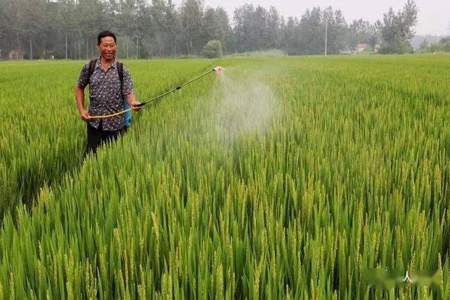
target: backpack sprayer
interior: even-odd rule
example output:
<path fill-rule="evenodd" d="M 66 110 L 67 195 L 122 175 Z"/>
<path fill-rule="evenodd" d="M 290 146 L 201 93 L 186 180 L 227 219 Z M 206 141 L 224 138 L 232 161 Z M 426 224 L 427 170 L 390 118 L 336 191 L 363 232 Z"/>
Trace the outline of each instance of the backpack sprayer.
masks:
<path fill-rule="evenodd" d="M 217 66 L 212 69 L 180 85 L 165 92 L 146 101 L 134 106 L 135 108 L 140 109 L 146 105 L 162 98 L 181 89 L 186 86 L 204 77 L 213 72 L 220 76 L 223 72 L 224 68 L 220 66 Z M 89 118 L 90 120 L 99 119 L 104 119 L 109 118 L 123 114 L 132 110 L 131 106 L 130 108 L 120 111 L 119 112 L 107 115 L 91 116 Z"/>

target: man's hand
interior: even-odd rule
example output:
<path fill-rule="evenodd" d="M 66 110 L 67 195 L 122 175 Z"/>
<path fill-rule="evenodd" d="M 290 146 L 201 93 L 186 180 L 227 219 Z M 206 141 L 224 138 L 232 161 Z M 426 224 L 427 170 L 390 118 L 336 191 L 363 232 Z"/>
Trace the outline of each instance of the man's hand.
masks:
<path fill-rule="evenodd" d="M 84 110 L 83 109 L 80 113 L 80 116 L 82 120 L 87 121 L 90 119 L 90 116 L 88 112 Z"/>
<path fill-rule="evenodd" d="M 129 105 L 132 109 L 134 111 L 139 111 L 142 107 L 142 106 L 141 102 L 137 101 L 136 98 L 135 94 L 132 91 L 128 96 L 127 94 L 127 98 L 126 98 Z"/>
<path fill-rule="evenodd" d="M 131 103 L 131 107 L 133 111 L 138 111 L 142 108 L 141 103 L 141 102 L 134 100 Z"/>

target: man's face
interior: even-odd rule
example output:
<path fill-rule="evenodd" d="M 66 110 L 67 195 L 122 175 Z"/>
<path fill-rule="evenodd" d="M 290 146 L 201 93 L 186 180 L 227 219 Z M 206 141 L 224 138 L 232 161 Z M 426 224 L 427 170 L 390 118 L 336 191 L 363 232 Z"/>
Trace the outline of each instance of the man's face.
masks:
<path fill-rule="evenodd" d="M 113 37 L 102 37 L 100 45 L 98 45 L 99 50 L 102 57 L 107 60 L 111 60 L 115 58 L 117 48 Z"/>

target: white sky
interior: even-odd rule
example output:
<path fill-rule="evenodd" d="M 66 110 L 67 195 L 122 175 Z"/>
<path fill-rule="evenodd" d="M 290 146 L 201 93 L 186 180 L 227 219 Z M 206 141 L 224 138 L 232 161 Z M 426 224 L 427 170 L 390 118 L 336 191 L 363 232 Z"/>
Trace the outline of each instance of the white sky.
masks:
<path fill-rule="evenodd" d="M 276 7 L 283 16 L 295 16 L 300 17 L 308 9 L 316 6 L 325 7 L 331 6 L 335 9 L 341 9 L 348 23 L 354 19 L 362 18 L 372 22 L 382 18 L 383 14 L 388 11 L 389 7 L 393 7 L 396 11 L 402 8 L 406 0 L 322 0 L 232 0 L 203 0 L 206 7 L 214 7 L 222 6 L 228 13 L 230 18 L 232 19 L 234 9 L 246 3 L 250 3 L 254 5 L 260 5 L 266 8 L 272 6 Z M 417 34 L 450 35 L 450 0 L 415 0 L 419 9 L 418 22 L 416 29 Z M 181 5 L 183 0 L 172 0 L 177 6 Z"/>

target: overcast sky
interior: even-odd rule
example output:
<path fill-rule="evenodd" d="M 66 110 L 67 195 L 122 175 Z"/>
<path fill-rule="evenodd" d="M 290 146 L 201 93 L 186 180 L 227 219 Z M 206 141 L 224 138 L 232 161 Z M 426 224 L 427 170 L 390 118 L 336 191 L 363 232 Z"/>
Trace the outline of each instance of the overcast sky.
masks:
<path fill-rule="evenodd" d="M 354 19 L 362 18 L 372 22 L 382 18 L 384 12 L 388 11 L 390 6 L 397 10 L 402 8 L 406 0 L 307 0 L 211 0 L 203 0 L 205 6 L 216 7 L 221 6 L 226 10 L 232 19 L 234 9 L 246 3 L 250 3 L 256 5 L 260 5 L 266 8 L 272 6 L 276 7 L 283 16 L 295 16 L 299 17 L 304 13 L 306 9 L 316 6 L 324 7 L 331 6 L 335 9 L 341 9 L 348 22 Z M 416 28 L 417 34 L 427 34 L 450 35 L 450 0 L 415 0 L 419 9 L 418 24 Z M 183 0 L 172 0 L 177 6 L 181 4 Z"/>

